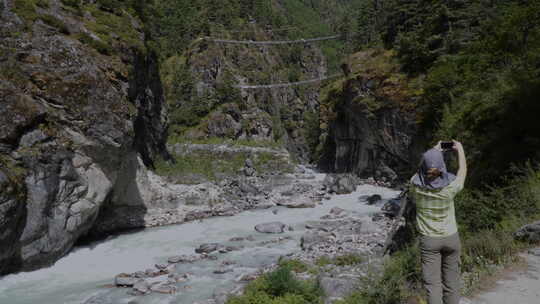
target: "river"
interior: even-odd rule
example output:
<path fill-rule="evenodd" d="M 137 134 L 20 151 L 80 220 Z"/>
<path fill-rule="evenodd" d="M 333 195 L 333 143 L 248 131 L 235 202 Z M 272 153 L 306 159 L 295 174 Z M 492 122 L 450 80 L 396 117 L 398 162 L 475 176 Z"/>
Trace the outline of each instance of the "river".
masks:
<path fill-rule="evenodd" d="M 117 235 L 96 243 L 76 248 L 50 267 L 34 271 L 9 275 L 0 279 L 0 304 L 79 304 L 83 303 L 102 304 L 170 304 L 189 304 L 211 298 L 216 291 L 230 289 L 236 285 L 235 279 L 244 274 L 253 272 L 262 267 L 276 262 L 279 257 L 301 250 L 299 246 L 300 237 L 305 231 L 305 222 L 318 219 L 332 208 L 338 206 L 355 214 L 368 216 L 380 210 L 380 206 L 371 206 L 358 202 L 358 195 L 380 194 L 384 200 L 395 197 L 399 192 L 390 189 L 368 185 L 361 185 L 352 194 L 336 195 L 315 208 L 299 209 L 291 209 L 280 207 L 262 210 L 246 211 L 232 217 L 218 217 L 177 225 L 146 229 L 142 231 Z M 170 295 L 153 293 L 142 297 L 129 296 L 126 292 L 130 289 L 106 287 L 112 284 L 116 275 L 123 272 L 130 273 L 151 268 L 157 263 L 166 263 L 167 257 L 184 254 L 192 254 L 201 243 L 215 242 L 227 245 L 244 246 L 241 250 L 220 254 L 217 261 L 205 260 L 189 264 L 178 264 L 177 269 L 179 273 L 192 273 L 188 282 L 178 284 L 178 293 Z M 269 235 L 256 232 L 253 227 L 262 222 L 280 221 L 295 228 L 280 235 Z M 233 271 L 223 274 L 213 274 L 223 260 L 234 261 Z M 256 241 L 228 242 L 231 237 L 245 236 L 252 235 Z M 262 241 L 274 239 L 280 236 L 291 236 L 290 240 L 268 244 L 261 244 Z M 317 181 L 325 176 L 317 173 Z M 272 211 L 277 209 L 277 215 Z"/>

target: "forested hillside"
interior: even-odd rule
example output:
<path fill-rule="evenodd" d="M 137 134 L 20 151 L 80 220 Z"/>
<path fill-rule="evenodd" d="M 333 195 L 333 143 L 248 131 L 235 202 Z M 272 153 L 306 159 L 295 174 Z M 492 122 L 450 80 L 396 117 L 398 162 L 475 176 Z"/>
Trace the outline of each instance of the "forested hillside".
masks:
<path fill-rule="evenodd" d="M 235 140 L 255 140 L 260 144 L 277 144 L 285 147 L 301 160 L 309 160 L 318 140 L 318 86 L 293 87 L 273 90 L 246 90 L 241 92 L 234 85 L 261 85 L 293 82 L 321 78 L 339 71 L 340 60 L 350 49 L 346 38 L 341 38 L 314 44 L 302 44 L 267 46 L 221 44 L 206 39 L 222 39 L 250 41 L 297 40 L 337 35 L 343 32 L 341 24 L 353 1 L 300 1 L 296 0 L 278 1 L 201 1 L 158 1 L 152 6 L 155 21 L 151 23 L 150 29 L 163 64 L 162 75 L 167 100 L 170 107 L 170 143 L 217 138 Z"/>
<path fill-rule="evenodd" d="M 424 94 L 421 103 L 423 129 L 438 138 L 459 138 L 469 147 L 473 172 L 472 179 L 475 183 L 497 181 L 512 164 L 522 164 L 526 161 L 538 159 L 539 144 L 538 137 L 540 129 L 534 118 L 539 112 L 538 94 L 540 87 L 540 54 L 540 1 L 451 1 L 447 4 L 431 5 L 428 11 L 421 0 L 415 4 L 401 5 L 397 1 L 389 17 L 391 21 L 386 27 L 383 38 L 387 47 L 395 48 L 405 70 L 412 74 L 425 73 Z"/>
<path fill-rule="evenodd" d="M 415 105 L 419 134 L 430 142 L 452 138 L 463 141 L 470 169 L 466 189 L 457 199 L 456 213 L 464 244 L 462 257 L 466 294 L 474 289 L 493 265 L 502 265 L 513 260 L 514 254 L 524 245 L 513 240 L 511 234 L 521 225 L 538 219 L 540 210 L 540 183 L 538 167 L 540 142 L 540 128 L 536 121 L 540 111 L 540 1 L 400 1 L 383 1 L 382 23 L 378 23 L 377 38 L 378 46 L 394 53 L 410 83 L 419 89 Z M 400 303 L 417 293 L 411 285 L 403 285 L 405 281 L 419 283 L 418 253 L 414 246 L 398 254 L 388 266 L 386 271 L 370 289 L 362 290 L 349 299 L 346 303 Z M 349 64 L 354 65 L 358 60 L 352 57 Z M 362 45 L 360 49 L 372 48 L 373 44 L 368 46 Z"/>

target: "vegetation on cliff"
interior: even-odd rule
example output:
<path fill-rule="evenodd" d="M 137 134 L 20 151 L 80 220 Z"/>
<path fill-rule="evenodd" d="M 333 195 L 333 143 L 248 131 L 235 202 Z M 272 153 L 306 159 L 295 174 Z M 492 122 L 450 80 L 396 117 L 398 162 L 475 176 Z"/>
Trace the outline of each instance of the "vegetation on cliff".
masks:
<path fill-rule="evenodd" d="M 309 158 L 309 147 L 318 145 L 318 86 L 311 86 L 265 90 L 240 90 L 234 86 L 240 84 L 266 84 L 292 82 L 321 77 L 336 70 L 342 53 L 346 51 L 347 39 L 340 39 L 315 45 L 308 44 L 264 46 L 219 44 L 203 38 L 208 37 L 238 40 L 277 40 L 304 39 L 341 33 L 341 18 L 351 5 L 352 1 L 309 1 L 297 0 L 275 1 L 244 0 L 210 1 L 202 0 L 192 1 L 156 1 L 154 7 L 156 13 L 151 32 L 159 48 L 162 65 L 162 76 L 166 96 L 170 109 L 170 143 L 188 140 L 195 141 L 206 138 L 221 137 L 237 140 L 273 141 L 287 147 L 292 154 L 304 160 Z"/>
<path fill-rule="evenodd" d="M 466 190 L 456 198 L 456 212 L 463 243 L 462 258 L 466 293 L 475 288 L 485 274 L 515 259 L 518 251 L 528 245 L 514 240 L 512 234 L 519 226 L 539 218 L 540 210 L 540 181 L 537 164 L 540 159 L 540 130 L 534 118 L 540 111 L 538 99 L 540 91 L 540 8 L 538 1 L 399 1 L 385 1 L 381 17 L 386 19 L 380 25 L 380 40 L 385 48 L 394 51 L 409 84 L 417 81 L 419 92 L 414 106 L 420 133 L 432 141 L 453 138 L 462 141 L 466 149 L 470 171 Z M 417 294 L 413 287 L 421 282 L 411 274 L 418 273 L 418 254 L 410 250 L 397 253 L 383 275 L 376 275 L 366 288 L 347 299 L 344 303 L 400 303 Z M 389 297 L 378 295 L 377 290 L 385 290 Z M 395 262 L 398 269 L 410 269 L 405 272 L 393 271 Z M 375 109 L 385 104 L 378 103 L 370 106 Z"/>

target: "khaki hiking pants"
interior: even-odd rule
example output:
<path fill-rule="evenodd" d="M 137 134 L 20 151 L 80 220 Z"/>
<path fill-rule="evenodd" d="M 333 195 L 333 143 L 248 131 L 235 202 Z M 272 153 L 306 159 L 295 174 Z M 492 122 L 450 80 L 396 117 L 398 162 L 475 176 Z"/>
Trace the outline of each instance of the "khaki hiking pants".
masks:
<path fill-rule="evenodd" d="M 461 247 L 459 235 L 460 234 L 456 233 L 447 237 L 436 237 L 420 236 L 420 244 L 422 267 L 422 271 L 424 286 L 427 292 L 429 304 L 459 304 L 460 298 L 460 255 Z"/>

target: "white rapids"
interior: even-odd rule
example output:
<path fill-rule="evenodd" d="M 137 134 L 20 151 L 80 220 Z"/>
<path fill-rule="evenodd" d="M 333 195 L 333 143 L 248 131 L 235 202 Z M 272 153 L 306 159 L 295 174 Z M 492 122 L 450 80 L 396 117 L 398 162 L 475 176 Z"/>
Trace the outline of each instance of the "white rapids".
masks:
<path fill-rule="evenodd" d="M 0 304 L 80 304 L 85 302 L 95 304 L 114 304 L 129 303 L 146 304 L 193 303 L 211 298 L 216 291 L 229 289 L 234 286 L 234 280 L 242 274 L 254 272 L 258 268 L 275 263 L 279 257 L 299 251 L 299 239 L 305 231 L 304 223 L 311 220 L 317 220 L 323 215 L 327 214 L 332 207 L 339 207 L 361 215 L 368 215 L 380 210 L 380 206 L 370 206 L 358 202 L 357 198 L 361 195 L 379 194 L 386 200 L 397 196 L 399 192 L 391 189 L 361 184 L 353 194 L 335 196 L 315 208 L 299 209 L 291 209 L 280 207 L 264 210 L 246 211 L 232 217 L 218 217 L 177 225 L 148 229 L 138 232 L 118 235 L 91 245 L 77 248 L 50 267 L 35 271 L 10 275 L 0 278 Z M 163 263 L 171 256 L 194 253 L 194 249 L 203 243 L 215 242 L 225 244 L 232 244 L 227 241 L 232 237 L 253 235 L 255 241 L 246 241 L 234 244 L 245 246 L 240 250 L 220 255 L 217 261 L 208 260 L 178 266 L 184 272 L 189 272 L 194 275 L 188 282 L 179 284 L 178 293 L 171 295 L 155 294 L 139 297 L 127 295 L 127 288 L 112 288 L 105 286 L 112 284 L 116 275 L 123 272 L 129 273 L 150 268 L 157 263 Z M 280 221 L 295 228 L 280 235 L 269 235 L 257 233 L 254 229 L 254 225 L 270 221 Z M 234 271 L 223 274 L 212 273 L 224 259 L 236 262 Z M 273 244 L 261 245 L 261 241 L 273 239 L 279 236 L 292 236 L 291 240 Z M 324 174 L 317 174 L 317 180 L 324 178 Z M 275 208 L 279 209 L 277 214 L 271 213 Z"/>

